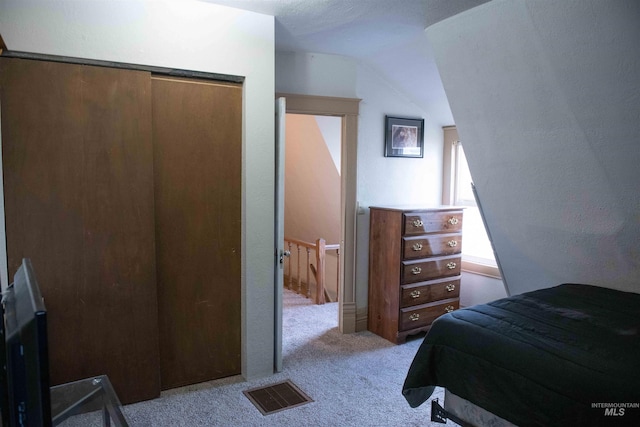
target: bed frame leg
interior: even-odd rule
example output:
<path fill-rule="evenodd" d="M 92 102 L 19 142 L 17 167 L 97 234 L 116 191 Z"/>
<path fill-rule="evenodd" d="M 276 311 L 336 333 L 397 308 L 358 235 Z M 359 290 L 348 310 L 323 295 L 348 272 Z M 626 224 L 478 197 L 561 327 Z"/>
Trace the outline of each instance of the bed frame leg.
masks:
<path fill-rule="evenodd" d="M 447 413 L 442 406 L 438 403 L 438 399 L 436 398 L 431 401 L 431 421 L 434 422 L 446 424 L 447 420 Z"/>
<path fill-rule="evenodd" d="M 439 423 L 446 424 L 447 420 L 448 419 L 459 425 L 464 427 L 471 426 L 470 424 L 454 415 L 447 412 L 438 402 L 438 398 L 434 398 L 431 403 L 431 421 Z"/>

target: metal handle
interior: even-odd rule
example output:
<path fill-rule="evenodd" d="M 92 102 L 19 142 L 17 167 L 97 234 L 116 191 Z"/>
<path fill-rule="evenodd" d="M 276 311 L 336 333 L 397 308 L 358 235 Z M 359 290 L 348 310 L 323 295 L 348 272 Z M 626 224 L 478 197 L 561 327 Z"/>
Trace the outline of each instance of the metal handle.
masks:
<path fill-rule="evenodd" d="M 411 271 L 411 272 L 413 275 L 417 275 L 420 274 L 422 269 L 419 267 L 413 267 Z"/>
<path fill-rule="evenodd" d="M 417 243 L 412 246 L 413 251 L 418 251 L 422 250 L 423 246 L 421 243 Z"/>
<path fill-rule="evenodd" d="M 447 263 L 446 267 L 450 270 L 452 270 L 456 268 L 457 264 L 454 262 L 451 262 Z"/>
<path fill-rule="evenodd" d="M 413 226 L 417 228 L 420 227 L 422 227 L 424 224 L 422 220 L 418 219 L 412 222 Z"/>
<path fill-rule="evenodd" d="M 449 292 L 451 292 L 455 290 L 455 284 L 449 284 L 446 286 L 446 290 Z"/>
<path fill-rule="evenodd" d="M 421 291 L 419 290 L 415 290 L 410 293 L 410 296 L 415 299 L 420 297 L 421 293 Z"/>
<path fill-rule="evenodd" d="M 445 307 L 445 311 L 448 313 L 454 311 L 455 309 L 455 307 L 451 305 L 449 305 Z"/>
<path fill-rule="evenodd" d="M 291 253 L 289 250 L 281 250 L 280 253 L 279 259 L 279 263 L 282 264 L 284 263 L 284 257 L 290 257 Z M 281 267 L 282 269 L 282 266 Z"/>
<path fill-rule="evenodd" d="M 459 221 L 458 218 L 454 217 L 452 217 L 448 219 L 448 223 L 452 225 L 457 225 Z"/>
<path fill-rule="evenodd" d="M 415 321 L 419 320 L 420 316 L 418 313 L 414 313 L 409 316 L 409 317 L 411 321 Z"/>
<path fill-rule="evenodd" d="M 455 240 L 451 240 L 447 242 L 447 245 L 452 248 L 457 246 L 458 242 Z"/>

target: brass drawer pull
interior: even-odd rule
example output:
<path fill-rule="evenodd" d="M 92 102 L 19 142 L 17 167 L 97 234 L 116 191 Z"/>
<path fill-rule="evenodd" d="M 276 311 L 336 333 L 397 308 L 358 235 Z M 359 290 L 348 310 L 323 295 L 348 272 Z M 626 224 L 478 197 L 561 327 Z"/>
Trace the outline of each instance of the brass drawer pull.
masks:
<path fill-rule="evenodd" d="M 448 219 L 448 223 L 452 225 L 457 225 L 459 221 L 458 218 L 454 217 L 452 217 Z"/>
<path fill-rule="evenodd" d="M 451 292 L 455 290 L 455 284 L 449 284 L 446 286 L 446 290 L 449 292 Z"/>
<path fill-rule="evenodd" d="M 418 251 L 422 250 L 423 246 L 421 243 L 417 243 L 412 246 L 413 251 Z"/>
<path fill-rule="evenodd" d="M 457 246 L 458 242 L 455 240 L 451 240 L 447 242 L 447 245 L 452 248 Z"/>
<path fill-rule="evenodd" d="M 449 262 L 450 263 L 447 263 L 446 267 L 448 268 L 446 269 L 452 270 L 456 268 L 457 264 L 454 262 Z"/>
<path fill-rule="evenodd" d="M 415 299 L 420 297 L 421 293 L 421 291 L 419 290 L 415 290 L 410 293 L 411 298 L 413 298 Z"/>
<path fill-rule="evenodd" d="M 411 269 L 411 273 L 414 275 L 417 275 L 421 273 L 422 269 L 419 267 L 414 267 Z"/>
<path fill-rule="evenodd" d="M 445 311 L 448 313 L 449 313 L 455 310 L 455 307 L 451 305 L 449 305 L 445 307 Z"/>
<path fill-rule="evenodd" d="M 424 224 L 422 220 L 418 219 L 412 222 L 413 226 L 417 228 L 422 227 Z"/>
<path fill-rule="evenodd" d="M 419 320 L 420 316 L 420 314 L 416 313 L 414 313 L 409 316 L 409 317 L 411 321 L 415 321 Z"/>

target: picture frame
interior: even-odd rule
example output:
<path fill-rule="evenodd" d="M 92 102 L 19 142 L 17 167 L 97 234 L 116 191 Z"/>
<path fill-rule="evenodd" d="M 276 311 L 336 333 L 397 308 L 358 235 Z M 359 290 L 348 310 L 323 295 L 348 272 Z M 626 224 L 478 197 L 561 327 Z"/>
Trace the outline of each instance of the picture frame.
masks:
<path fill-rule="evenodd" d="M 396 157 L 423 158 L 424 154 L 424 119 L 405 118 L 385 116 L 385 149 L 384 151 L 385 157 Z"/>

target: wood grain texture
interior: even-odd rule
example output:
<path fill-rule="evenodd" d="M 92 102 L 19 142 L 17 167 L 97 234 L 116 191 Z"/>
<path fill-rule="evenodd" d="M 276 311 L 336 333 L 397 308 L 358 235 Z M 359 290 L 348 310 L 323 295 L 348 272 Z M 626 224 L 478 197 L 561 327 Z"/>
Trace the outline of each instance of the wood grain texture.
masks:
<path fill-rule="evenodd" d="M 369 330 L 395 343 L 398 326 L 399 284 L 400 270 L 401 243 L 400 239 L 402 224 L 400 215 L 396 212 L 375 209 L 371 209 L 370 214 L 369 272 L 368 326 Z"/>
<path fill-rule="evenodd" d="M 409 307 L 413 305 L 418 305 L 443 299 L 458 298 L 460 290 L 460 276 L 451 278 L 439 279 L 431 281 L 415 283 L 401 286 L 401 308 Z"/>
<path fill-rule="evenodd" d="M 241 222 L 242 91 L 242 86 L 153 77 L 152 84 L 157 265 L 162 388 L 166 389 L 232 375 L 240 373 Z"/>
<path fill-rule="evenodd" d="M 153 186 L 150 105 L 150 77 L 148 73 L 59 63 L 1 58 L 3 157 L 9 275 L 14 273 L 22 257 L 31 257 L 44 296 L 49 318 L 50 366 L 52 385 L 107 373 L 123 404 L 159 396 L 158 342 L 154 239 Z"/>
<path fill-rule="evenodd" d="M 462 211 L 451 211 L 409 212 L 404 215 L 404 235 L 412 235 L 429 233 L 452 232 L 460 232 L 462 229 Z"/>
<path fill-rule="evenodd" d="M 459 232 L 454 234 L 433 234 L 414 237 L 403 237 L 403 259 L 412 259 L 423 258 L 441 254 L 447 255 L 461 253 L 462 243 L 462 237 Z"/>
<path fill-rule="evenodd" d="M 462 240 L 460 229 L 462 222 L 462 211 L 458 208 L 418 208 L 406 209 L 395 207 L 370 207 L 369 269 L 368 329 L 394 343 L 403 343 L 407 336 L 428 330 L 433 320 L 445 312 L 459 307 L 461 257 L 460 253 Z"/>
<path fill-rule="evenodd" d="M 418 328 L 427 327 L 438 317 L 449 312 L 459 308 L 459 298 L 452 298 L 454 299 L 449 299 L 437 301 L 421 305 L 401 309 L 401 319 L 400 330 L 405 331 Z"/>
<path fill-rule="evenodd" d="M 416 282 L 434 279 L 439 277 L 456 276 L 461 274 L 461 255 L 455 255 L 451 256 L 426 258 L 420 260 L 402 261 L 402 284 L 414 283 Z"/>

